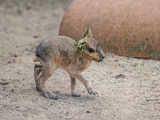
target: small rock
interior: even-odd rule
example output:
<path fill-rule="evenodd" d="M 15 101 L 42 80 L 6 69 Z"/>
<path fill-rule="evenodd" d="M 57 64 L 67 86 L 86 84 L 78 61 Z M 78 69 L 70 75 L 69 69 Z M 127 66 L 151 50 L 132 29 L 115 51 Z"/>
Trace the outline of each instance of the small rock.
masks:
<path fill-rule="evenodd" d="M 8 85 L 10 83 L 8 82 L 0 82 L 0 85 Z"/>
<path fill-rule="evenodd" d="M 90 113 L 92 112 L 87 110 L 86 113 Z"/>
<path fill-rule="evenodd" d="M 115 60 L 114 61 L 114 62 L 118 62 L 118 59 L 117 59 Z"/>
<path fill-rule="evenodd" d="M 13 89 L 11 89 L 11 91 L 13 94 L 15 90 Z"/>
<path fill-rule="evenodd" d="M 10 55 L 12 56 L 10 57 L 15 57 L 15 58 L 19 56 L 15 53 Z"/>
<path fill-rule="evenodd" d="M 15 59 L 11 59 L 7 61 L 7 65 L 8 64 L 16 63 L 16 60 Z"/>
<path fill-rule="evenodd" d="M 33 38 L 39 38 L 39 36 L 38 35 L 34 35 Z"/>
<path fill-rule="evenodd" d="M 13 57 L 18 57 L 18 55 L 16 54 L 14 54 Z"/>
<path fill-rule="evenodd" d="M 117 79 L 121 78 L 125 78 L 126 76 L 123 74 L 118 74 L 120 75 L 116 75 L 115 78 Z"/>
<path fill-rule="evenodd" d="M 31 8 L 31 6 L 26 6 L 26 10 L 30 10 Z"/>
<path fill-rule="evenodd" d="M 22 10 L 21 9 L 17 9 L 17 13 L 20 15 L 22 15 Z"/>

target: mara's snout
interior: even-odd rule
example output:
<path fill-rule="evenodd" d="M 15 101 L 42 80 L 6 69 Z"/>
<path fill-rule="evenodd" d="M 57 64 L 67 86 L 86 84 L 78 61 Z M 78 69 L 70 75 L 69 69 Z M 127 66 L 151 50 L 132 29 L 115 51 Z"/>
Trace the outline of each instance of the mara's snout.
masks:
<path fill-rule="evenodd" d="M 102 60 L 106 57 L 105 56 L 101 56 L 99 60 L 97 61 L 99 62 L 104 61 Z"/>

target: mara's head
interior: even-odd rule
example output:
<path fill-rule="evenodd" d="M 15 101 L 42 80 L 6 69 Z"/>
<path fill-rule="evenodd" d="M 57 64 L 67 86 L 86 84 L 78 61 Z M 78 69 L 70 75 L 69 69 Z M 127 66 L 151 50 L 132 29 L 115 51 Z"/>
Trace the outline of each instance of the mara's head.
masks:
<path fill-rule="evenodd" d="M 91 29 L 91 27 L 92 26 L 88 25 L 88 28 L 86 32 L 84 33 L 83 38 L 84 39 L 79 40 L 77 46 L 80 52 L 81 52 L 80 54 L 88 59 L 93 60 L 99 62 L 103 60 L 104 58 L 104 53 L 100 45 L 97 40 L 94 39 Z"/>

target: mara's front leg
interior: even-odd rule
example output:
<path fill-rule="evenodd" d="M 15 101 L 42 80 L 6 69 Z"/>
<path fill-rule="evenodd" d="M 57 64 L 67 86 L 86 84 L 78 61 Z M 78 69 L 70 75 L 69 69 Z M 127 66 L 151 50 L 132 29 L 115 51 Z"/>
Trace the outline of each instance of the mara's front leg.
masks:
<path fill-rule="evenodd" d="M 74 77 L 70 75 L 71 81 L 71 93 L 72 97 L 80 97 L 80 94 L 76 94 L 75 91 L 76 81 L 75 77 Z"/>
<path fill-rule="evenodd" d="M 96 95 L 98 93 L 94 91 L 93 91 L 87 80 L 84 79 L 82 75 L 77 74 L 77 75 L 74 76 L 79 80 L 80 80 L 87 90 L 90 95 Z"/>

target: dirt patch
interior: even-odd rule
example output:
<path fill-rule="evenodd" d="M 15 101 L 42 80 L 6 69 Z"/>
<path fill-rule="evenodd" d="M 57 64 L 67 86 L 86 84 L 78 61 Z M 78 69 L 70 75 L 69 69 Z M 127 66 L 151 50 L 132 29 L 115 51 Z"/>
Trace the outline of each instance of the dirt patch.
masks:
<path fill-rule="evenodd" d="M 32 60 L 34 56 L 34 50 L 39 41 L 48 37 L 51 37 L 58 34 L 58 28 L 66 7 L 72 1 L 68 0 L 31 0 L 27 2 L 29 0 L 23 0 L 20 2 L 17 0 L 8 0 L 4 1 L 0 1 L 0 34 L 1 38 L 0 43 L 0 119 L 3 120 L 108 120 L 160 120 L 160 73 L 160 62 L 151 60 L 139 60 L 131 58 L 114 56 L 114 55 L 107 54 L 104 61 L 100 63 L 93 63 L 91 67 L 83 73 L 84 77 L 91 83 L 93 87 L 99 94 L 98 96 L 89 96 L 81 83 L 77 84 L 77 92 L 83 95 L 79 98 L 72 98 L 70 95 L 70 81 L 68 75 L 62 70 L 57 70 L 47 83 L 51 91 L 55 92 L 56 94 L 60 96 L 60 99 L 56 101 L 47 99 L 39 95 L 39 94 L 35 89 L 35 85 L 33 77 L 33 64 Z"/>

